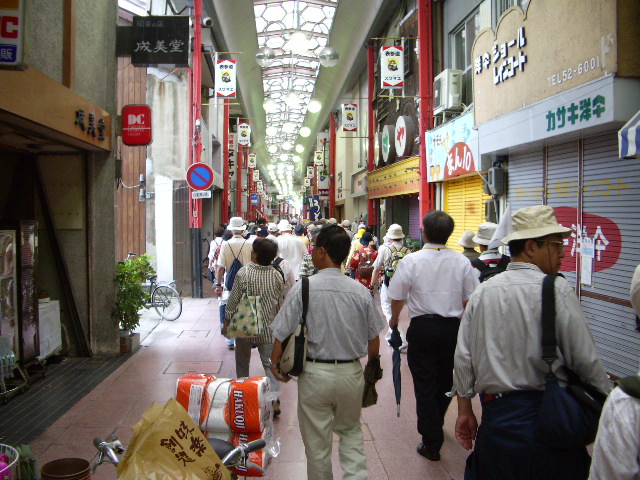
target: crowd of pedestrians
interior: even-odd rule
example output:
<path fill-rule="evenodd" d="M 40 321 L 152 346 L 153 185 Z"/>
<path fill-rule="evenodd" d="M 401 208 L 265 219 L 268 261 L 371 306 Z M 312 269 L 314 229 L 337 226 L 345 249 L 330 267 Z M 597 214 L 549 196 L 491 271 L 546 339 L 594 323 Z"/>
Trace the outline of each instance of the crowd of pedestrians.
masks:
<path fill-rule="evenodd" d="M 257 348 L 274 397 L 278 397 L 279 384 L 292 378 L 281 372 L 282 342 L 298 328 L 303 308 L 301 277 L 309 278 L 309 298 L 306 365 L 298 378 L 298 417 L 307 459 L 308 479 L 332 479 L 331 453 L 333 433 L 339 435 L 340 463 L 346 479 L 368 479 L 360 419 L 365 381 L 360 358 L 373 363 L 380 353 L 380 333 L 388 343 L 392 330 L 398 328 L 413 381 L 417 418 L 418 454 L 432 461 L 439 461 L 444 440 L 443 421 L 451 400 L 456 397 L 458 416 L 455 428 L 456 441 L 472 452 L 467 459 L 465 479 L 509 479 L 588 478 L 591 467 L 591 478 L 640 478 L 638 421 L 640 417 L 640 378 L 627 382 L 627 390 L 616 389 L 605 406 L 592 464 L 585 445 L 550 446 L 537 431 L 537 419 L 550 367 L 563 387 L 567 385 L 569 369 L 585 384 L 606 395 L 612 388 L 595 348 L 593 338 L 573 288 L 561 277 L 555 278 L 557 360 L 549 367 L 542 358 L 542 279 L 558 273 L 564 253 L 564 240 L 571 230 L 558 224 L 551 207 L 540 205 L 519 210 L 511 216 L 508 235 L 496 239 L 498 225 L 485 221 L 475 231 L 465 231 L 458 241 L 463 253 L 446 247 L 455 226 L 452 216 L 435 209 L 422 218 L 423 247 L 413 252 L 400 225 L 390 224 L 381 243 L 372 228 L 358 222 L 325 220 L 309 223 L 291 217 L 272 224 L 261 218 L 249 228 L 241 217 L 233 217 L 225 229 L 217 229 L 208 260 L 214 273 L 214 293 L 219 299 L 223 334 L 246 298 L 259 298 L 265 330 L 255 336 L 225 340 L 235 351 L 237 376 L 248 376 L 252 347 Z M 640 308 L 640 266 L 632 287 L 633 305 Z M 478 422 L 470 398 L 479 394 L 483 421 Z M 406 332 L 398 323 L 404 307 L 411 321 Z M 274 415 L 280 414 L 280 398 L 273 398 Z M 381 316 L 375 303 L 379 297 Z M 627 418 L 634 427 L 624 426 Z M 612 450 L 611 441 L 620 447 Z"/>

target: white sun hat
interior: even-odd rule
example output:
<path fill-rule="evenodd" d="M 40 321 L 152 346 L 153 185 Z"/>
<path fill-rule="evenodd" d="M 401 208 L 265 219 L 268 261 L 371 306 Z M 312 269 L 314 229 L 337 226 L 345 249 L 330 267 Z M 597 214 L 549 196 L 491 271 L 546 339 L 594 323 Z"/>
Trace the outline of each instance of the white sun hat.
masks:
<path fill-rule="evenodd" d="M 512 222 L 513 232 L 501 240 L 505 245 L 514 240 L 529 239 L 538 238 L 553 234 L 562 234 L 563 238 L 569 236 L 571 229 L 558 224 L 552 207 L 545 205 L 539 205 L 518 209 L 512 216 Z"/>
<path fill-rule="evenodd" d="M 386 233 L 386 237 L 390 239 L 401 239 L 405 237 L 401 226 L 397 224 L 392 224 L 389 228 Z"/>
<path fill-rule="evenodd" d="M 232 217 L 229 222 L 227 229 L 231 231 L 237 232 L 241 232 L 245 230 L 246 226 L 244 220 L 240 217 Z"/>
<path fill-rule="evenodd" d="M 474 248 L 478 245 L 472 240 L 475 234 L 472 230 L 468 230 L 464 232 L 460 238 L 457 243 L 461 246 L 467 248 Z"/>
<path fill-rule="evenodd" d="M 489 245 L 498 225 L 492 222 L 485 222 L 480 224 L 478 228 L 478 233 L 471 240 L 476 243 L 487 246 Z"/>

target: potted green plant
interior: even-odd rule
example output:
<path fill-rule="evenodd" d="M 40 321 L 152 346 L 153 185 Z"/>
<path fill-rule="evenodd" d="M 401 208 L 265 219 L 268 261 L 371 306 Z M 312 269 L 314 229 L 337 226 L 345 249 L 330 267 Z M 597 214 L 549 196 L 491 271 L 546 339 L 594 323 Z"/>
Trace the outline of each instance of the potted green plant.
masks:
<path fill-rule="evenodd" d="M 149 255 L 144 254 L 137 257 L 118 264 L 116 279 L 115 280 L 117 285 L 116 304 L 114 310 L 113 315 L 119 322 L 120 330 L 130 335 L 132 331 L 139 326 L 140 318 L 139 311 L 144 308 L 149 300 L 149 293 L 143 284 L 148 281 L 148 276 L 156 273 L 151 264 Z"/>
<path fill-rule="evenodd" d="M 418 251 L 422 247 L 420 243 L 417 239 L 413 239 L 412 237 L 408 236 L 406 236 L 404 240 L 405 245 L 408 247 L 411 252 L 415 252 Z"/>

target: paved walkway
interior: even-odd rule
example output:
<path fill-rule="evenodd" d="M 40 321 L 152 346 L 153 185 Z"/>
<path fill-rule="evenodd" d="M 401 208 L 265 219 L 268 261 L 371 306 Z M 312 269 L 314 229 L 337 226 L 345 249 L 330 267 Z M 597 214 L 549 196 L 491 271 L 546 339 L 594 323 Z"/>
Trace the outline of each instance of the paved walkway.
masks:
<path fill-rule="evenodd" d="M 176 380 L 183 374 L 190 371 L 214 374 L 221 377 L 234 377 L 234 354 L 226 348 L 219 331 L 217 299 L 187 299 L 180 319 L 173 322 L 159 321 L 152 312 L 144 315 L 140 331 L 142 335 L 141 349 L 115 371 L 30 444 L 40 465 L 52 460 L 65 457 L 93 458 L 95 451 L 91 441 L 96 437 L 106 437 L 115 431 L 126 446 L 130 440 L 133 426 L 152 402 L 164 404 L 175 392 Z M 445 424 L 445 441 L 440 462 L 431 462 L 418 455 L 415 450 L 419 439 L 416 429 L 415 403 L 411 378 L 404 354 L 402 358 L 403 394 L 400 419 L 397 415 L 391 375 L 391 349 L 385 346 L 381 349 L 384 378 L 376 385 L 379 396 L 378 404 L 363 410 L 362 419 L 370 480 L 462 479 L 467 453 L 456 442 L 453 433 L 456 404 L 452 402 Z M 282 415 L 274 421 L 276 435 L 281 441 L 281 454 L 273 460 L 265 477 L 274 480 L 306 480 L 306 462 L 296 414 L 296 382 L 281 385 Z M 115 467 L 104 464 L 92 478 L 99 480 L 116 479 Z M 254 349 L 251 366 L 251 375 L 264 375 L 257 353 Z M 333 455 L 335 479 L 343 478 L 338 459 L 336 436 Z M 400 322 L 408 323 L 406 316 Z"/>

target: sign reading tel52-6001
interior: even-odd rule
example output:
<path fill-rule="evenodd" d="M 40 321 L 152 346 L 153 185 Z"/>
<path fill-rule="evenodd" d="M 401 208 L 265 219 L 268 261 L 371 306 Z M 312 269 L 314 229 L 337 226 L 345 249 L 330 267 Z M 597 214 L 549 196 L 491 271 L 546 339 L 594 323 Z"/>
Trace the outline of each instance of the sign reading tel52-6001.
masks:
<path fill-rule="evenodd" d="M 122 110 L 122 122 L 123 144 L 130 146 L 141 146 L 148 145 L 152 142 L 151 113 L 151 108 L 147 105 L 125 105 Z"/>

